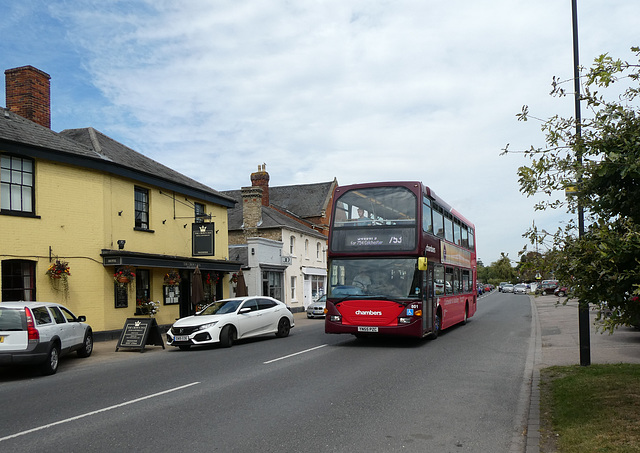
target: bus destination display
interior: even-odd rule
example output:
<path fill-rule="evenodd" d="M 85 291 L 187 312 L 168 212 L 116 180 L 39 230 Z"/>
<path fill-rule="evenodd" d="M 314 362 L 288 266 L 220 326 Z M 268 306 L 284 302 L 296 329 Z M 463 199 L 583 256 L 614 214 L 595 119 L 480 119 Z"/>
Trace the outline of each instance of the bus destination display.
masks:
<path fill-rule="evenodd" d="M 372 229 L 362 229 L 338 231 L 334 230 L 332 245 L 333 251 L 407 251 L 415 249 L 415 229 L 411 228 Z"/>

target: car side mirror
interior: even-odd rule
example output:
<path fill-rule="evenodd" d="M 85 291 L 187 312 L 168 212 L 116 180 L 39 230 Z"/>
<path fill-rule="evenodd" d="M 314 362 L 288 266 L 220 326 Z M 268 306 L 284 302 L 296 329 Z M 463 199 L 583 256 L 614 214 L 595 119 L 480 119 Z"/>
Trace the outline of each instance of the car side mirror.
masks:
<path fill-rule="evenodd" d="M 240 309 L 239 314 L 243 314 L 251 312 L 251 308 L 247 307 Z"/>
<path fill-rule="evenodd" d="M 78 322 L 86 322 L 86 316 L 78 316 L 77 318 Z"/>

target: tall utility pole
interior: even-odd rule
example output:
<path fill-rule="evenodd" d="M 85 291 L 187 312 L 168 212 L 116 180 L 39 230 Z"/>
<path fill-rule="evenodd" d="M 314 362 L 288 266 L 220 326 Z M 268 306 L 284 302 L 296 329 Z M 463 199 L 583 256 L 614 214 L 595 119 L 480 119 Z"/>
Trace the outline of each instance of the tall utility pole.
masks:
<path fill-rule="evenodd" d="M 581 123 L 580 96 L 580 72 L 579 63 L 578 38 L 577 0 L 572 0 L 573 51 L 574 67 L 574 88 L 576 131 L 576 141 L 575 143 L 579 174 L 577 179 L 578 191 L 578 233 L 580 240 L 584 234 L 584 213 L 582 203 L 580 199 L 582 156 Z M 591 364 L 590 351 L 590 332 L 589 309 L 588 302 L 583 301 L 579 301 L 578 308 L 580 353 L 580 366 L 588 366 Z"/>

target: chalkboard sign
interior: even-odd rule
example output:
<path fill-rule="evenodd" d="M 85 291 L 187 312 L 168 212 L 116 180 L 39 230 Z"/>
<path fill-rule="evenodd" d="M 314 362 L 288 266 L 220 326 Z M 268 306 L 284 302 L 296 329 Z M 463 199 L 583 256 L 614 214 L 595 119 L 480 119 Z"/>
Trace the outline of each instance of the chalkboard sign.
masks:
<path fill-rule="evenodd" d="M 114 283 L 115 308 L 124 308 L 128 307 L 128 293 L 126 285 L 121 285 Z"/>
<path fill-rule="evenodd" d="M 121 347 L 136 348 L 140 348 L 140 352 L 143 352 L 146 345 L 152 345 L 161 346 L 165 350 L 164 342 L 159 327 L 155 318 L 145 318 L 141 319 L 131 318 L 127 318 L 116 348 L 116 353 Z"/>

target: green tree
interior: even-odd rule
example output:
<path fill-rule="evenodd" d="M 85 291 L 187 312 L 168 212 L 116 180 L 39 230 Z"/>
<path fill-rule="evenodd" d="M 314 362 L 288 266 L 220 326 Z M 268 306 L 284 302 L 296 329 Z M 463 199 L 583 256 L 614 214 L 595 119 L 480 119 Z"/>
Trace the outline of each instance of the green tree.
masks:
<path fill-rule="evenodd" d="M 618 325 L 636 323 L 640 318 L 640 143 L 640 111 L 637 102 L 640 91 L 640 65 L 616 59 L 606 54 L 599 56 L 581 79 L 584 94 L 581 98 L 590 116 L 581 120 L 581 134 L 576 134 L 576 118 L 563 118 L 557 115 L 541 123 L 547 145 L 542 148 L 532 147 L 523 153 L 531 160 L 531 164 L 518 168 L 520 191 L 529 196 L 539 193 L 549 194 L 550 198 L 537 204 L 535 209 L 564 208 L 575 215 L 578 205 L 584 207 L 586 228 L 583 236 L 578 238 L 576 221 L 572 221 L 563 229 L 559 229 L 553 237 L 554 245 L 551 260 L 557 277 L 573 286 L 575 298 L 597 306 L 605 305 L 613 314 L 606 320 L 605 329 L 612 332 Z M 565 96 L 563 84 L 554 78 L 552 95 Z M 517 118 L 523 122 L 531 118 L 525 105 Z M 574 194 L 568 198 L 553 197 L 561 190 Z M 631 47 L 636 60 L 640 60 L 640 47 Z M 532 240 L 538 233 L 530 230 L 525 235 Z M 619 90 L 619 83 L 625 81 L 630 85 Z M 510 152 L 507 145 L 503 153 Z"/>
<path fill-rule="evenodd" d="M 511 260 L 508 255 L 501 251 L 501 257 L 495 262 L 490 265 L 491 269 L 490 276 L 493 281 L 502 282 L 500 281 L 515 282 L 516 280 L 516 272 L 511 264 Z"/>

